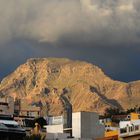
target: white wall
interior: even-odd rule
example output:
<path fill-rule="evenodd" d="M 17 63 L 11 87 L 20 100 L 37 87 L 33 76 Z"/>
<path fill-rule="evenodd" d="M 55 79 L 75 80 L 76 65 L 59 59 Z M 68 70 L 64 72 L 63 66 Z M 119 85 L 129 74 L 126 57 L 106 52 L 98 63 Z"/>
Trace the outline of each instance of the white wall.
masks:
<path fill-rule="evenodd" d="M 47 133 L 63 133 L 63 124 L 59 125 L 47 125 L 46 128 Z"/>
<path fill-rule="evenodd" d="M 58 139 L 61 140 L 59 139 L 64 140 L 65 139 L 66 140 L 69 135 L 64 133 L 47 133 L 46 138 L 46 140 L 54 140 Z"/>
<path fill-rule="evenodd" d="M 131 121 L 120 121 L 119 126 L 120 128 L 124 128 L 128 125 L 131 125 Z"/>
<path fill-rule="evenodd" d="M 100 138 L 104 137 L 105 128 L 104 125 L 100 124 L 99 119 L 99 117 L 97 113 L 89 112 L 75 112 L 77 113 L 72 113 L 72 134 L 75 138 L 90 139 L 96 138 Z M 45 126 L 47 127 L 47 133 L 63 133 L 63 124 L 59 124 L 61 125 L 49 125 Z"/>
<path fill-rule="evenodd" d="M 104 137 L 104 135 L 105 127 L 99 123 L 99 117 L 97 113 L 91 112 L 76 112 L 78 113 L 73 113 L 72 116 L 72 132 L 74 137 L 77 138 L 99 138 Z"/>
<path fill-rule="evenodd" d="M 75 112 L 77 113 L 72 113 L 72 135 L 76 138 L 80 138 L 81 136 L 81 112 Z"/>

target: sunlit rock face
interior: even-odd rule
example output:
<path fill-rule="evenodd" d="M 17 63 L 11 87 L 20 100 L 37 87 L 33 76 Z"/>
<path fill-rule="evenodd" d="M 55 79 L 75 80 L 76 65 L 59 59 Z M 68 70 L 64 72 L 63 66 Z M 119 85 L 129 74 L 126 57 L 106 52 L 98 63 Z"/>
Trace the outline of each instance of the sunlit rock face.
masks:
<path fill-rule="evenodd" d="M 103 71 L 98 67 L 89 63 L 80 61 L 75 61 L 63 58 L 33 58 L 28 60 L 25 64 L 20 65 L 15 71 L 8 76 L 3 79 L 0 85 L 0 96 L 2 97 L 7 96 L 11 96 L 15 98 L 19 98 L 26 101 L 24 105 L 32 105 L 41 106 L 43 111 L 51 115 L 58 115 L 64 113 L 64 105 L 60 97 L 60 95 L 64 94 L 72 105 L 73 107 L 73 111 L 94 111 L 99 113 L 103 113 L 106 108 L 111 107 L 117 107 L 121 109 L 127 109 L 135 106 L 140 104 L 139 99 L 140 101 L 140 83 L 139 81 L 128 83 L 121 82 L 112 80 L 112 79 L 105 75 Z"/>

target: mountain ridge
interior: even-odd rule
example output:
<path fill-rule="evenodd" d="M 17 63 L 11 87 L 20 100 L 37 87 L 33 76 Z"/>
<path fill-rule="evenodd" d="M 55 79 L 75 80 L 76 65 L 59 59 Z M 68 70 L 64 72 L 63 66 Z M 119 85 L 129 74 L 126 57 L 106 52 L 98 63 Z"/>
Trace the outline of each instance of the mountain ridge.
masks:
<path fill-rule="evenodd" d="M 140 94 L 140 81 L 134 81 L 127 83 L 113 80 L 109 77 L 97 66 L 87 62 L 83 61 L 73 60 L 62 58 L 31 58 L 25 63 L 21 65 L 12 73 L 6 77 L 1 81 L 0 88 L 0 96 L 12 96 L 15 98 L 19 98 L 23 100 L 27 100 L 27 104 L 32 104 L 36 103 L 37 104 L 41 103 L 45 110 L 45 112 L 56 115 L 64 113 L 64 108 L 61 100 L 60 95 L 64 94 L 71 103 L 73 107 L 73 111 L 94 111 L 99 113 L 103 113 L 106 108 L 110 107 L 114 107 L 122 109 L 126 109 L 131 108 L 137 105 L 140 105 L 139 101 L 140 97 L 139 92 Z"/>

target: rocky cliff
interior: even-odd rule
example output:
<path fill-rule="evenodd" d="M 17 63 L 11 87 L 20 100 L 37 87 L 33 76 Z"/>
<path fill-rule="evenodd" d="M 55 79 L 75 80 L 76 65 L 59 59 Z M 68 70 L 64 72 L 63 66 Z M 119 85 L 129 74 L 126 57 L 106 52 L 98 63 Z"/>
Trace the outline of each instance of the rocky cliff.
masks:
<path fill-rule="evenodd" d="M 64 110 L 64 106 L 60 97 L 63 94 L 69 101 L 73 107 L 73 111 L 95 111 L 101 113 L 108 107 L 117 107 L 121 109 L 126 109 L 132 107 L 136 105 L 140 105 L 140 81 L 128 83 L 121 82 L 112 80 L 112 79 L 105 75 L 103 71 L 98 67 L 89 63 L 85 62 L 77 61 L 73 61 L 68 59 L 52 58 L 38 58 L 34 59 L 30 59 L 24 64 L 20 66 L 12 73 L 1 81 L 0 88 L 0 97 L 7 96 L 11 96 L 15 98 L 19 98 L 26 101 L 25 104 L 40 105 L 44 107 L 44 112 L 48 112 L 50 114 L 55 115 L 62 114 Z"/>

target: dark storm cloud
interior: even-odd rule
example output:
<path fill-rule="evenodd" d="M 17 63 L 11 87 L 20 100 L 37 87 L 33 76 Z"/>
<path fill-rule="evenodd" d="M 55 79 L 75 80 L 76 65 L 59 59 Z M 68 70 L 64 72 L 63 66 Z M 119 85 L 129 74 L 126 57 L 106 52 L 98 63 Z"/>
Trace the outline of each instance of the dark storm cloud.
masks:
<path fill-rule="evenodd" d="M 26 59 L 33 57 L 66 57 L 71 59 L 87 61 L 96 65 L 103 69 L 103 70 L 106 74 L 114 79 L 124 81 L 131 81 L 140 79 L 139 70 L 140 72 L 140 66 L 138 60 L 140 60 L 139 49 L 137 46 L 123 47 L 106 47 L 91 47 L 91 44 L 85 43 L 86 44 L 70 43 L 66 42 L 63 44 L 61 44 L 61 47 L 50 45 L 52 44 L 42 43 L 38 43 L 37 41 L 29 40 L 23 40 L 17 41 L 17 40 L 11 42 L 5 46 L 6 50 L 2 52 L 0 52 L 0 64 L 1 68 L 0 79 L 15 70 L 20 64 L 25 63 Z M 11 49 L 12 46 L 12 51 Z M 11 51 L 6 51 L 9 50 Z"/>

